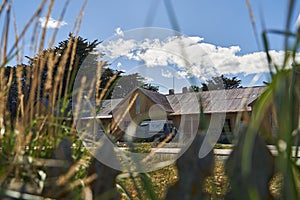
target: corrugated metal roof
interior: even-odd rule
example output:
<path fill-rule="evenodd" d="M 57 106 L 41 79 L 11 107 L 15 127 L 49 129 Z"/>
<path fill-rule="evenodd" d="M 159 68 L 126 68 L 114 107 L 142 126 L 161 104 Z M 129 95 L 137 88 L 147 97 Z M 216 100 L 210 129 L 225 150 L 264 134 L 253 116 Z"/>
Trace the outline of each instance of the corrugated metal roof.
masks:
<path fill-rule="evenodd" d="M 101 118 L 110 118 L 112 117 L 111 112 L 123 99 L 121 98 L 119 99 L 115 99 L 103 100 L 101 103 L 101 108 L 97 115 L 97 119 L 98 117 Z"/>
<path fill-rule="evenodd" d="M 168 95 L 167 98 L 174 112 L 170 115 L 189 114 L 200 113 L 199 98 L 199 94 L 195 93 L 184 93 L 186 94 L 182 94 Z"/>
<path fill-rule="evenodd" d="M 196 95 L 201 101 L 204 112 L 205 113 L 235 112 L 247 111 L 251 111 L 251 107 L 248 105 L 255 100 L 261 95 L 265 88 L 266 87 L 251 87 L 249 88 L 241 88 L 226 90 L 218 90 L 208 91 L 196 93 L 188 93 L 182 94 L 168 95 L 167 98 L 174 111 L 173 115 L 191 114 L 195 114 L 199 113 L 199 106 L 200 106 L 195 97 Z"/>

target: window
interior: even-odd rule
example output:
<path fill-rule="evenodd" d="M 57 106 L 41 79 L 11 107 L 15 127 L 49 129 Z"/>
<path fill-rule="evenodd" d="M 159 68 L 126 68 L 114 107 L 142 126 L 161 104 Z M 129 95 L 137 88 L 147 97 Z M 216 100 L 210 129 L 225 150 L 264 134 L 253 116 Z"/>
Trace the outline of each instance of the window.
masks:
<path fill-rule="evenodd" d="M 231 126 L 230 119 L 225 119 L 225 120 L 222 132 L 225 133 L 231 133 Z"/>
<path fill-rule="evenodd" d="M 224 124 L 222 131 L 222 132 L 218 141 L 219 143 L 223 143 L 227 144 L 232 142 L 232 135 L 233 137 L 231 130 L 232 132 L 231 127 L 231 123 L 230 119 L 225 119 Z"/>
<path fill-rule="evenodd" d="M 140 96 L 137 96 L 135 103 L 136 107 L 136 114 L 140 114 L 141 110 L 140 109 Z"/>

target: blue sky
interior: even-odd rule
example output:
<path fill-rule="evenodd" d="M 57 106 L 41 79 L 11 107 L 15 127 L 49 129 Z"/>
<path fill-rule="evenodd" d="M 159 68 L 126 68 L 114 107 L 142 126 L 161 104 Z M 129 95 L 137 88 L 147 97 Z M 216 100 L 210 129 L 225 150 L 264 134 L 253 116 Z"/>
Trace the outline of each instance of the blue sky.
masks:
<path fill-rule="evenodd" d="M 186 37 L 193 37 L 199 40 L 193 45 L 195 46 L 201 43 L 202 48 L 210 47 L 219 48 L 217 51 L 213 50 L 214 58 L 224 57 L 226 62 L 232 65 L 237 62 L 251 65 L 249 61 L 260 56 L 255 55 L 261 51 L 256 43 L 246 2 L 245 0 L 233 0 L 229 1 L 219 0 L 189 0 L 187 1 L 171 0 L 172 5 L 175 13 L 179 29 Z M 109 37 L 116 36 L 116 29 L 122 34 L 129 30 L 150 26 L 170 29 L 174 28 L 174 22 L 172 23 L 169 17 L 165 3 L 161 0 L 146 1 L 136 0 L 111 0 L 107 1 L 89 0 L 86 6 L 79 35 L 91 41 L 95 39 L 107 41 Z M 284 30 L 285 22 L 287 11 L 287 1 L 283 0 L 250 0 L 256 22 L 257 30 L 261 39 L 262 25 L 262 20 L 264 21 L 266 28 Z M 57 36 L 56 43 L 67 38 L 68 33 L 73 31 L 73 26 L 80 9 L 83 4 L 83 0 L 70 1 L 70 2 Z M 15 0 L 12 7 L 15 15 L 19 33 L 24 25 L 36 9 L 40 1 L 34 0 L 23 1 L 19 0 Z M 224 67 L 224 71 L 220 71 L 220 73 L 224 72 L 231 76 L 237 75 L 242 78 L 246 86 L 254 75 L 255 76 L 257 67 L 252 69 L 245 70 L 245 74 L 242 69 L 236 73 L 228 73 L 228 69 Z M 279 52 L 283 48 L 282 36 L 270 35 L 270 47 L 274 50 L 274 56 L 278 56 Z M 56 1 L 51 16 L 53 20 L 58 20 L 65 1 Z M 32 34 L 32 29 L 30 29 L 24 40 L 24 55 L 31 55 L 30 46 L 30 42 Z M 300 12 L 300 2 L 297 0 L 292 19 L 293 23 L 295 24 Z M 54 29 L 49 27 L 47 36 L 48 41 Z M 169 70 L 158 70 L 166 75 Z M 1 15 L 1 25 L 5 20 Z M 44 17 L 47 13 L 43 12 L 41 17 Z M 292 29 L 295 30 L 297 26 L 293 25 Z M 129 70 L 127 65 L 124 70 Z M 130 63 L 136 63 L 137 59 Z M 43 23 L 41 18 L 39 23 Z M 233 60 L 237 57 L 238 61 Z M 261 78 L 260 82 L 265 79 Z M 127 64 L 131 62 L 124 62 Z"/>

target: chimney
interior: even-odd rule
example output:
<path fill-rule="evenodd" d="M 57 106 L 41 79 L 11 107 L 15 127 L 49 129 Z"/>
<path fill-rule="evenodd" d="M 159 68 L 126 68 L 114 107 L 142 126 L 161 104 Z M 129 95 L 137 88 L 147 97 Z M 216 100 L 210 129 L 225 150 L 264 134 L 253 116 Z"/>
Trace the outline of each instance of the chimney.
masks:
<path fill-rule="evenodd" d="M 174 89 L 169 89 L 169 95 L 174 95 L 175 94 Z"/>
<path fill-rule="evenodd" d="M 182 93 L 188 93 L 188 88 L 187 87 L 183 87 L 182 89 Z"/>

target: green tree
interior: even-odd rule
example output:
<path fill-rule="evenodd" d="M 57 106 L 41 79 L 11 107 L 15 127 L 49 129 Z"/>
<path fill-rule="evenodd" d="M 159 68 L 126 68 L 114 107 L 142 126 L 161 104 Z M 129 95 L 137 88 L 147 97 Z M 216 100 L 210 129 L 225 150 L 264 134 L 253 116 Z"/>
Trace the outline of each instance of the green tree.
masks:
<path fill-rule="evenodd" d="M 201 87 L 195 85 L 191 85 L 193 86 L 190 86 L 189 91 L 192 92 L 200 92 L 201 91 Z"/>
<path fill-rule="evenodd" d="M 118 81 L 113 90 L 112 94 L 112 98 L 123 98 L 133 90 L 138 87 L 142 87 L 144 84 L 145 79 L 137 73 L 132 74 L 126 75 L 125 75 L 118 79 Z"/>
<path fill-rule="evenodd" d="M 202 83 L 202 91 L 215 90 L 228 89 L 239 88 L 243 87 L 239 84 L 241 84 L 241 80 L 239 80 L 236 76 L 231 78 L 228 78 L 223 75 L 220 76 L 214 77 L 213 77 L 205 83 Z"/>
<path fill-rule="evenodd" d="M 120 71 L 114 70 L 108 67 L 104 67 L 106 68 L 103 68 L 102 73 L 100 79 L 101 79 L 99 91 L 98 91 L 100 94 L 104 92 L 105 93 L 104 96 L 105 99 L 111 99 L 114 92 L 114 89 L 119 80 L 122 76 L 122 73 L 124 72 Z M 105 91 L 103 90 L 108 89 Z M 114 77 L 115 76 L 117 77 Z"/>
<path fill-rule="evenodd" d="M 91 54 L 100 42 L 97 40 L 90 42 L 86 39 L 79 36 L 75 37 L 70 32 L 68 39 L 63 41 L 59 42 L 57 46 L 44 50 L 33 58 L 27 57 L 29 60 L 29 66 L 33 68 L 32 71 L 34 71 L 38 69 L 42 71 L 38 73 L 40 80 L 37 82 L 39 83 L 36 89 L 36 99 L 45 98 L 47 99 L 51 97 L 58 100 L 64 97 L 72 92 L 75 78 L 80 67 L 84 60 L 86 65 L 97 66 L 97 55 Z M 54 98 L 52 92 L 56 90 L 60 92 L 54 94 L 55 96 Z M 87 56 L 91 56 L 88 60 L 88 64 L 85 60 Z"/>
<path fill-rule="evenodd" d="M 142 88 L 156 92 L 160 91 L 159 90 L 159 86 L 155 86 L 149 83 L 145 83 L 142 87 Z"/>
<path fill-rule="evenodd" d="M 134 73 L 134 74 L 125 75 L 120 77 L 115 85 L 111 95 L 111 98 L 123 98 L 128 94 L 135 89 L 139 87 L 149 90 L 153 91 L 158 92 L 159 88 L 158 86 L 154 86 L 149 83 L 145 83 L 146 79 L 139 74 L 138 73 Z"/>
<path fill-rule="evenodd" d="M 15 119 L 17 112 L 20 93 L 23 94 L 28 94 L 30 90 L 30 82 L 32 81 L 26 81 L 26 78 L 30 76 L 28 75 L 31 71 L 31 67 L 23 64 L 24 65 L 18 65 L 14 67 L 9 66 L 5 67 L 5 76 L 7 84 L 11 84 L 8 90 L 7 95 L 8 100 L 6 105 L 10 113 L 11 120 Z M 24 96 L 23 100 L 27 101 L 28 96 Z M 9 83 L 10 78 L 11 78 L 11 82 Z"/>
<path fill-rule="evenodd" d="M 61 95 L 57 96 L 57 100 L 61 98 L 66 94 L 72 93 L 74 81 L 80 66 L 85 61 L 85 64 L 93 66 L 97 66 L 97 55 L 91 54 L 99 43 L 97 39 L 91 42 L 88 41 L 79 36 L 76 37 L 71 34 L 70 33 L 68 39 L 61 42 L 56 47 L 44 50 L 41 54 L 38 55 L 33 58 L 28 58 L 30 59 L 29 66 L 35 67 L 37 60 L 53 58 L 58 60 L 53 65 L 49 62 L 45 62 L 45 66 L 43 67 L 42 78 L 41 82 L 39 86 L 41 90 L 39 97 L 49 97 L 52 93 L 53 87 L 55 83 L 55 78 L 59 75 L 58 71 L 63 71 L 63 76 L 60 85 L 57 86 L 61 88 Z M 89 63 L 88 64 L 85 60 L 88 56 L 93 57 L 88 59 Z M 49 76 L 51 80 L 50 86 L 46 87 L 49 82 Z M 52 74 L 48 73 L 52 72 Z M 47 94 L 44 93 L 47 92 Z"/>
<path fill-rule="evenodd" d="M 99 43 L 97 40 L 90 42 L 80 36 L 76 37 L 70 34 L 67 40 L 62 41 L 55 47 L 44 50 L 33 58 L 27 57 L 29 60 L 28 65 L 24 64 L 12 67 L 5 67 L 5 76 L 8 82 L 11 76 L 11 87 L 9 88 L 7 106 L 11 114 L 12 119 L 16 117 L 20 99 L 18 98 L 22 95 L 24 105 L 34 102 L 41 101 L 47 104 L 51 98 L 57 100 L 67 97 L 66 99 L 70 100 L 71 96 L 66 96 L 72 92 L 75 78 L 79 68 L 88 55 L 92 57 L 87 64 L 94 66 L 97 66 L 97 55 L 91 54 Z M 61 78 L 57 82 L 57 77 L 60 70 Z M 53 94 L 55 87 L 60 91 L 55 94 Z M 33 81 L 36 81 L 36 86 L 33 88 Z M 34 94 L 28 103 L 30 94 Z"/>

